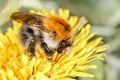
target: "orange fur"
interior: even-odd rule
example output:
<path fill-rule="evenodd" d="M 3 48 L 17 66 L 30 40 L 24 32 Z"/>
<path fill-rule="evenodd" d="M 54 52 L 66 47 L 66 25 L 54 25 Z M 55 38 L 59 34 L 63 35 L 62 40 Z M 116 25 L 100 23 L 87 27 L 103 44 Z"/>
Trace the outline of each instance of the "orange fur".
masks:
<path fill-rule="evenodd" d="M 44 21 L 45 24 L 44 24 L 47 30 L 49 30 L 49 32 L 55 32 L 56 35 L 54 36 L 57 41 L 65 40 L 69 38 L 71 35 L 71 28 L 69 24 L 64 20 L 61 18 L 57 16 L 51 16 L 49 17 L 45 20 Z"/>

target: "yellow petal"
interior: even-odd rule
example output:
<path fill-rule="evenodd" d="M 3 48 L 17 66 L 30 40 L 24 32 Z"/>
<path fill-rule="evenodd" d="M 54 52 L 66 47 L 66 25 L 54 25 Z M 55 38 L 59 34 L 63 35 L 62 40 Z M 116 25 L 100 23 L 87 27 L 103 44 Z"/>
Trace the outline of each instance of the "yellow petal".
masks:
<path fill-rule="evenodd" d="M 88 77 L 94 77 L 94 75 L 82 72 L 72 71 L 71 72 L 68 76 L 75 76 Z"/>
<path fill-rule="evenodd" d="M 37 73 L 33 76 L 33 79 L 31 78 L 30 80 L 50 80 L 50 78 L 46 77 L 43 73 L 39 72 Z"/>

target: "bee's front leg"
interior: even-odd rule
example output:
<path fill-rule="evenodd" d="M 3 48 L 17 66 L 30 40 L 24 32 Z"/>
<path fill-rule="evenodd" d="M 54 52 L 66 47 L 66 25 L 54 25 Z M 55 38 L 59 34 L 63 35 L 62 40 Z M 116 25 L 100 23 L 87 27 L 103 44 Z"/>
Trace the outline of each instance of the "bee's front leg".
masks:
<path fill-rule="evenodd" d="M 53 51 L 51 51 L 45 42 L 42 42 L 41 45 L 45 52 L 48 57 L 49 60 L 52 60 L 52 55 Z"/>

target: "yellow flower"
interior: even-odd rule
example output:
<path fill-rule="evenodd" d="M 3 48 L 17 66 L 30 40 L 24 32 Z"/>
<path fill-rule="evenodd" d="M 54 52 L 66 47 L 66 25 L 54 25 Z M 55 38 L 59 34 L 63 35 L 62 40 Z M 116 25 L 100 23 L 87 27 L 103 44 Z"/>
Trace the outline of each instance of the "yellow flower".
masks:
<path fill-rule="evenodd" d="M 8 28 L 7 32 L 4 35 L 1 31 L 0 34 L 0 76 L 0 80 L 72 80 L 74 79 L 70 77 L 74 77 L 78 76 L 83 77 L 94 77 L 94 75 L 85 72 L 85 71 L 91 68 L 96 68 L 96 65 L 92 64 L 87 64 L 91 61 L 97 59 L 103 59 L 105 55 L 104 54 L 103 52 L 106 48 L 106 46 L 101 44 L 102 40 L 102 38 L 101 37 L 97 38 L 92 38 L 95 36 L 96 32 L 91 33 L 89 32 L 90 28 L 90 24 L 85 25 L 87 26 L 81 27 L 83 26 L 81 22 L 80 24 L 78 17 L 74 16 L 69 16 L 69 10 L 67 10 L 59 9 L 58 14 L 61 17 L 67 21 L 71 26 L 74 32 L 77 32 L 73 40 L 73 44 L 72 48 L 70 52 L 65 54 L 58 54 L 56 51 L 52 56 L 52 61 L 49 61 L 46 56 L 42 49 L 41 49 L 37 52 L 36 53 L 36 57 L 34 57 L 31 59 L 29 55 L 25 54 L 25 50 L 23 46 L 21 46 L 21 45 L 18 38 L 18 31 L 21 25 L 21 24 L 14 21 L 13 22 L 13 26 L 12 28 Z M 32 10 L 31 12 L 39 14 L 42 14 L 46 16 L 53 15 L 57 15 L 54 10 L 48 11 L 43 10 L 36 12 Z"/>

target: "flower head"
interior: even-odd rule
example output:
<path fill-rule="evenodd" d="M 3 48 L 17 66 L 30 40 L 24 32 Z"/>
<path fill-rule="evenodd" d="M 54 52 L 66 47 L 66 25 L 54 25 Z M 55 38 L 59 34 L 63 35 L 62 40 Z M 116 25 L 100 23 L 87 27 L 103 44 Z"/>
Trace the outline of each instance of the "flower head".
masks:
<path fill-rule="evenodd" d="M 92 38 L 96 35 L 96 32 L 92 32 L 92 33 L 89 32 L 90 28 L 90 24 L 83 25 L 84 23 L 84 18 L 82 19 L 83 21 L 82 23 L 76 16 L 69 16 L 69 10 L 67 10 L 59 9 L 58 15 L 54 10 L 49 11 L 43 10 L 36 12 L 32 10 L 31 12 L 33 13 L 40 14 L 47 16 L 53 15 L 57 15 L 61 17 L 67 21 L 70 25 L 72 28 L 74 34 L 73 35 L 73 44 L 70 52 L 65 54 L 60 54 L 56 52 L 52 55 L 52 61 L 49 61 L 43 50 L 41 49 L 37 52 L 36 53 L 36 57 L 34 57 L 31 59 L 29 55 L 25 52 L 25 48 L 20 44 L 18 36 L 18 32 L 21 25 L 20 23 L 13 21 L 13 26 L 12 28 L 8 28 L 7 32 L 4 35 L 1 31 L 0 34 L 0 62 L 1 60 L 0 67 L 0 79 L 5 80 L 9 79 L 12 80 L 53 80 L 57 79 L 62 80 L 72 80 L 71 76 L 72 77 L 78 76 L 83 77 L 94 77 L 94 75 L 85 72 L 85 71 L 91 68 L 96 68 L 96 65 L 92 64 L 87 64 L 91 61 L 95 59 L 103 59 L 105 55 L 104 55 L 103 51 L 106 49 L 105 45 L 101 45 L 102 39 L 101 37 L 96 38 Z"/>

